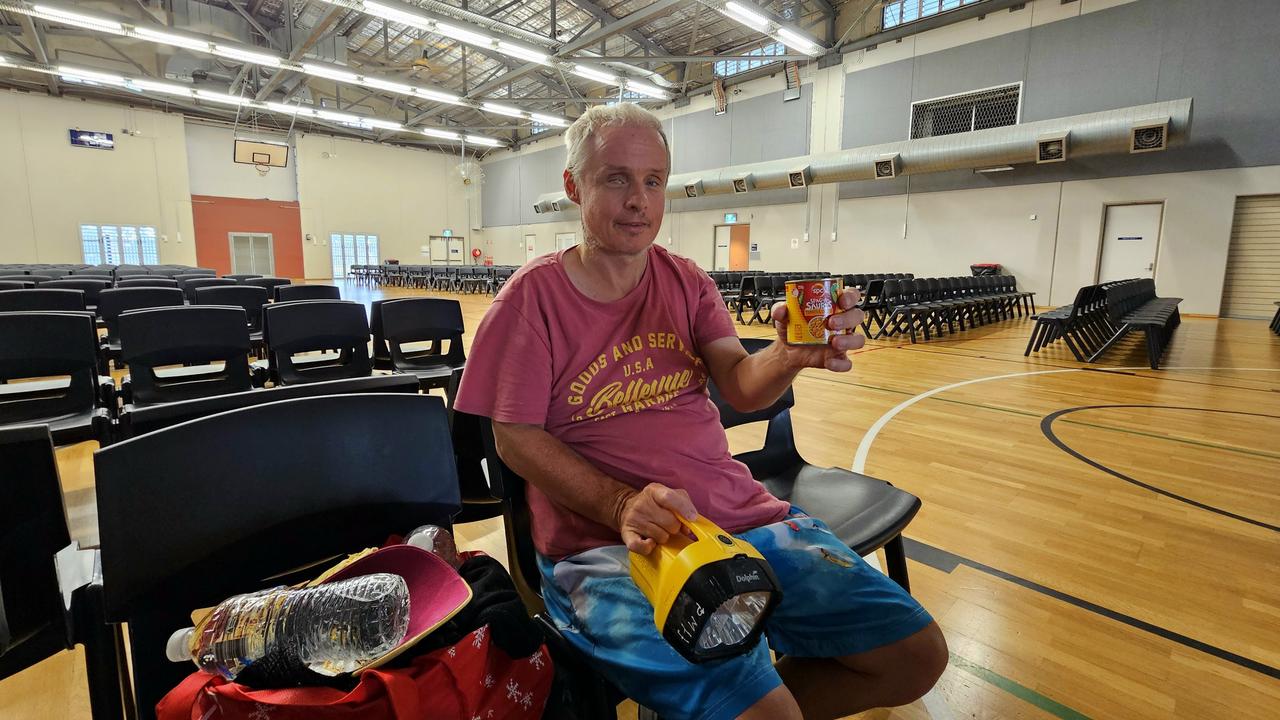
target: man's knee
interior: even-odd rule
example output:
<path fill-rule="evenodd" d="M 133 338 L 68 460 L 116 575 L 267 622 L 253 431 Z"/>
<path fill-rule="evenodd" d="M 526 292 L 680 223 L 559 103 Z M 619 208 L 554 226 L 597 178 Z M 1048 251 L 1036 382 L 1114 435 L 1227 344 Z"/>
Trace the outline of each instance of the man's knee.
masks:
<path fill-rule="evenodd" d="M 944 636 L 936 622 L 895 643 L 860 655 L 840 659 L 842 664 L 858 672 L 880 677 L 886 690 L 891 689 L 887 704 L 895 706 L 909 704 L 924 695 L 935 685 L 948 664 L 948 650 Z"/>
<path fill-rule="evenodd" d="M 785 685 L 781 685 L 768 693 L 745 711 L 738 716 L 737 720 L 803 720 L 803 716 L 795 698 Z"/>

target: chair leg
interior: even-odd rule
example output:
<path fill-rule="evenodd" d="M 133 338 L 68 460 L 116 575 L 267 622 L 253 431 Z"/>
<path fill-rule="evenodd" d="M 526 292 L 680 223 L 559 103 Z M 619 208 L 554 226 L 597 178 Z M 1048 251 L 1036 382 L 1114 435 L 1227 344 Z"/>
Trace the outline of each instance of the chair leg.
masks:
<path fill-rule="evenodd" d="M 910 588 L 904 543 L 900 533 L 887 543 L 884 547 L 887 569 L 887 575 L 903 588 L 905 592 L 910 593 Z"/>

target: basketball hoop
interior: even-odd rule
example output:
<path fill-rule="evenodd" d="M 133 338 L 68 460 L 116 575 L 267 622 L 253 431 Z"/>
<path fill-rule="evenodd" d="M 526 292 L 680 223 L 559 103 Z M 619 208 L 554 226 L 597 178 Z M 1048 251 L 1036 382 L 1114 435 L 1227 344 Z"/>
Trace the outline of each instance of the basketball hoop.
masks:
<path fill-rule="evenodd" d="M 254 163 L 255 169 L 260 176 L 266 176 L 270 172 L 271 166 L 266 163 Z"/>

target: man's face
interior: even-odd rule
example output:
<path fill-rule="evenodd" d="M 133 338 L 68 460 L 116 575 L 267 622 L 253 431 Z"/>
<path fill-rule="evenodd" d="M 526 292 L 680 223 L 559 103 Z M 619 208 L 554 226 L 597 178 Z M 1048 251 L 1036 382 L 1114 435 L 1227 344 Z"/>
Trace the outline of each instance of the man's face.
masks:
<path fill-rule="evenodd" d="M 592 249 L 612 254 L 633 255 L 645 251 L 655 238 L 663 218 L 666 183 L 669 170 L 667 151 L 658 132 L 649 128 L 609 126 L 596 132 L 588 141 L 590 145 L 576 179 L 566 170 L 564 177 L 566 194 L 581 207 L 586 244 Z"/>

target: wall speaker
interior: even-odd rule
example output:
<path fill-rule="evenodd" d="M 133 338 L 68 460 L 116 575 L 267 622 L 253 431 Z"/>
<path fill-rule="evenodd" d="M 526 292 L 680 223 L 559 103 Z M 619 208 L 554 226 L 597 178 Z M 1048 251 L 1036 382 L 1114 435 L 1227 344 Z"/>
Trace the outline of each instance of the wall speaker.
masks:
<path fill-rule="evenodd" d="M 684 188 L 685 194 L 687 198 L 695 198 L 703 195 L 703 185 L 702 180 L 698 179 L 685 184 Z"/>
<path fill-rule="evenodd" d="M 1140 122 L 1131 127 L 1129 152 L 1133 154 L 1160 151 L 1167 149 L 1169 118 L 1165 117 L 1159 119 Z"/>
<path fill-rule="evenodd" d="M 733 189 L 734 193 L 746 193 L 754 190 L 755 188 L 753 175 L 747 174 L 733 179 Z"/>

